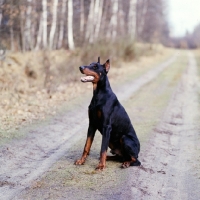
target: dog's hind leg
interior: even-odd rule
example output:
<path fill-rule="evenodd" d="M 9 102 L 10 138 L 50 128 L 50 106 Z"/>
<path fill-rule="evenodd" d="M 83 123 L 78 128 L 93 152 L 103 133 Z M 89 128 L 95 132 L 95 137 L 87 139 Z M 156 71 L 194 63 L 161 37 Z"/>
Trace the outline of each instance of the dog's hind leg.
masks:
<path fill-rule="evenodd" d="M 138 158 L 138 154 L 140 150 L 140 145 L 138 141 L 139 140 L 133 140 L 133 138 L 129 136 L 124 135 L 122 138 L 123 152 L 124 161 L 122 165 L 122 168 L 126 168 L 130 166 L 140 166 L 141 164 L 141 162 L 136 158 Z"/>
<path fill-rule="evenodd" d="M 122 158 L 121 157 L 117 155 L 112 155 L 114 156 L 108 156 L 106 157 L 106 161 L 120 161 Z"/>
<path fill-rule="evenodd" d="M 121 167 L 124 168 L 128 168 L 130 166 L 140 166 L 141 164 L 141 162 L 139 160 L 132 157 L 130 161 L 127 161 L 123 162 Z"/>

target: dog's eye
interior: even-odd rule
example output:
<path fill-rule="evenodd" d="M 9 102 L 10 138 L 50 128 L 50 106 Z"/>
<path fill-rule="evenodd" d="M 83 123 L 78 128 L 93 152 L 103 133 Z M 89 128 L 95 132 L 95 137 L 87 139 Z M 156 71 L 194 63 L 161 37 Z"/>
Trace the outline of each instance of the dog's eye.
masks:
<path fill-rule="evenodd" d="M 94 67 L 93 65 L 93 69 L 96 69 L 94 70 L 98 69 L 98 67 L 96 64 Z"/>

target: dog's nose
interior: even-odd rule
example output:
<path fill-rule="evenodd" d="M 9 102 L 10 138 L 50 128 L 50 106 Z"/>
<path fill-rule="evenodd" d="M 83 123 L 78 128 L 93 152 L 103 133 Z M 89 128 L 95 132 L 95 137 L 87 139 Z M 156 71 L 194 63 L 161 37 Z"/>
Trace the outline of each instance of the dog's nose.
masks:
<path fill-rule="evenodd" d="M 80 66 L 79 68 L 82 73 L 85 68 L 84 66 Z"/>

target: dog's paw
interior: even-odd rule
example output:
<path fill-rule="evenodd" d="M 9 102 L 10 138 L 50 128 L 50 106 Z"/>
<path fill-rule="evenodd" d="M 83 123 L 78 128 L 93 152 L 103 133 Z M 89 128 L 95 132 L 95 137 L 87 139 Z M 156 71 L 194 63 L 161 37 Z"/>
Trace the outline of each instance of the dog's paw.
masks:
<path fill-rule="evenodd" d="M 79 159 L 77 160 L 76 160 L 74 164 L 77 165 L 83 165 L 85 163 L 85 159 Z"/>
<path fill-rule="evenodd" d="M 140 166 L 141 164 L 142 163 L 138 160 L 134 161 L 128 161 L 123 163 L 121 167 L 123 168 L 127 168 L 131 166 Z"/>
<path fill-rule="evenodd" d="M 98 171 L 103 171 L 105 169 L 105 165 L 103 164 L 99 164 L 96 168 L 95 170 Z"/>
<path fill-rule="evenodd" d="M 130 166 L 130 162 L 124 162 L 121 167 L 122 168 L 128 168 Z"/>

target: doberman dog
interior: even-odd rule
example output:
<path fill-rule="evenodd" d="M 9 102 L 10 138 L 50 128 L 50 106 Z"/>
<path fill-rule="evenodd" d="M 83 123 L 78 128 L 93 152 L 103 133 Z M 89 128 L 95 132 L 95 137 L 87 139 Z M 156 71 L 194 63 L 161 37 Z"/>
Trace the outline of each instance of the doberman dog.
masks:
<path fill-rule="evenodd" d="M 138 160 L 138 156 L 140 149 L 140 144 L 135 131 L 132 125 L 128 115 L 123 107 L 118 100 L 116 96 L 111 89 L 107 74 L 110 68 L 110 62 L 108 59 L 102 66 L 100 63 L 100 58 L 98 58 L 98 62 L 92 63 L 88 66 L 80 66 L 81 73 L 87 75 L 81 78 L 82 82 L 93 82 L 93 96 L 89 108 L 88 112 L 89 118 L 89 125 L 88 129 L 87 138 L 82 156 L 79 160 L 75 161 L 76 165 L 83 165 L 86 159 L 89 154 L 90 150 L 95 134 L 97 129 L 102 135 L 102 141 L 100 155 L 100 161 L 96 169 L 99 170 L 103 170 L 106 165 L 106 160 L 118 160 L 122 162 L 122 168 L 126 168 L 130 166 L 138 166 L 142 163 Z M 115 156 L 107 156 L 107 152 L 108 146 L 111 150 L 111 152 Z"/>

